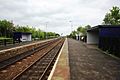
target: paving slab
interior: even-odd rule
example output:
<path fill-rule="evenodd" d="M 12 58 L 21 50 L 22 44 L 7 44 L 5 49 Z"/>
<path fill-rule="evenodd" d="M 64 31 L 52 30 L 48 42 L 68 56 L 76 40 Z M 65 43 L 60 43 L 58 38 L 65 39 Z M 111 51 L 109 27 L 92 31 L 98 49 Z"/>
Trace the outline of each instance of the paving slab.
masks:
<path fill-rule="evenodd" d="M 70 74 L 70 80 L 120 80 L 120 60 L 114 58 L 105 54 L 97 49 L 93 47 L 92 48 L 85 45 L 83 42 L 74 40 L 72 39 L 68 39 L 68 44 L 69 58 Z"/>
<path fill-rule="evenodd" d="M 67 39 L 66 39 L 62 48 L 59 55 L 58 56 L 57 60 L 54 66 L 49 78 L 47 79 L 50 80 L 70 80 L 70 74 L 69 69 L 69 65 L 68 52 L 68 44 Z"/>

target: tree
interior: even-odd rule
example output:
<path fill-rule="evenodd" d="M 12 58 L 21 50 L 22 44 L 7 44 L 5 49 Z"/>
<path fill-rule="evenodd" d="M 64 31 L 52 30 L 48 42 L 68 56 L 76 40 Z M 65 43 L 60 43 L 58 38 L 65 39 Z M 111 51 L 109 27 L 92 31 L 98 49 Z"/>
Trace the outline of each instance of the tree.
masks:
<path fill-rule="evenodd" d="M 12 35 L 13 29 L 14 31 L 14 26 L 12 22 L 5 20 L 0 20 L 0 36 L 5 37 L 11 37 Z"/>
<path fill-rule="evenodd" d="M 105 18 L 103 20 L 103 24 L 112 25 L 116 25 L 120 24 L 120 8 L 116 6 L 114 6 L 110 11 L 109 13 L 106 13 Z"/>
<path fill-rule="evenodd" d="M 57 37 L 61 36 L 57 33 L 55 33 L 55 36 Z"/>
<path fill-rule="evenodd" d="M 69 36 L 70 37 L 74 39 L 76 38 L 76 34 L 78 34 L 78 32 L 76 31 L 72 31 Z"/>
<path fill-rule="evenodd" d="M 69 36 L 70 37 L 75 39 L 76 35 L 79 35 L 80 33 L 80 35 L 85 37 L 87 34 L 87 30 L 91 28 L 91 26 L 89 25 L 85 25 L 87 26 L 82 27 L 84 26 L 79 26 L 77 29 L 77 31 L 72 31 Z"/>
<path fill-rule="evenodd" d="M 13 37 L 12 33 L 13 35 L 13 32 L 28 32 L 32 33 L 32 38 L 34 38 L 45 39 L 46 37 L 46 33 L 48 33 L 48 37 L 51 37 L 49 38 L 54 37 L 59 37 L 60 35 L 56 33 L 52 32 L 45 32 L 39 29 L 37 31 L 37 29 L 32 27 L 31 29 L 31 27 L 27 25 L 28 26 L 22 26 L 18 25 L 14 26 L 15 25 L 11 22 L 6 20 L 0 20 L 0 37 L 12 38 Z"/>
<path fill-rule="evenodd" d="M 81 26 L 77 28 L 77 33 L 82 33 L 84 36 L 86 33 L 86 29 L 83 27 Z"/>
<path fill-rule="evenodd" d="M 47 32 L 47 37 L 50 38 L 55 37 L 59 37 L 60 35 L 54 32 Z"/>
<path fill-rule="evenodd" d="M 86 25 L 85 28 L 87 30 L 91 28 L 91 26 L 90 25 Z"/>
<path fill-rule="evenodd" d="M 21 26 L 17 25 L 16 27 L 16 31 L 19 32 L 31 32 L 31 28 L 27 25 L 28 26 Z"/>

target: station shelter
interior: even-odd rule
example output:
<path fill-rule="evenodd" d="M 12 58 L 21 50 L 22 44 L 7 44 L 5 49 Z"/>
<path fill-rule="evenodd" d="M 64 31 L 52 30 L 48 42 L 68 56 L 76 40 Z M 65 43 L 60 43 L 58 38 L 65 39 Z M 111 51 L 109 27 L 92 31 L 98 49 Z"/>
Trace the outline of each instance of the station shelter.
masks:
<path fill-rule="evenodd" d="M 92 29 L 87 30 L 87 44 L 97 44 L 99 48 L 100 48 L 111 53 L 115 52 L 113 53 L 116 54 L 120 56 L 120 25 L 99 25 L 97 26 L 90 28 Z"/>
<path fill-rule="evenodd" d="M 24 32 L 14 32 L 13 35 L 13 39 L 20 42 L 31 41 L 32 41 L 32 33 Z"/>

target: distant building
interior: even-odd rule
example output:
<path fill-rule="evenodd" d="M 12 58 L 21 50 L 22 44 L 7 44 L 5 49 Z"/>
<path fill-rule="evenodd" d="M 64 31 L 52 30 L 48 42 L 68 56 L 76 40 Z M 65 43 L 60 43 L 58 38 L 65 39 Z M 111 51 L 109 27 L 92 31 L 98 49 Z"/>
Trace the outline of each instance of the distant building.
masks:
<path fill-rule="evenodd" d="M 79 34 L 76 34 L 76 40 L 80 40 L 84 42 L 86 42 L 86 35 L 82 34 L 84 33 L 79 32 Z"/>
<path fill-rule="evenodd" d="M 81 38 L 82 33 L 78 33 L 80 34 L 76 34 L 76 40 L 80 40 Z"/>
<path fill-rule="evenodd" d="M 32 37 L 32 33 L 24 32 L 14 32 L 13 35 L 14 40 L 17 41 L 22 42 L 27 41 L 31 41 L 32 40 L 31 35 Z"/>

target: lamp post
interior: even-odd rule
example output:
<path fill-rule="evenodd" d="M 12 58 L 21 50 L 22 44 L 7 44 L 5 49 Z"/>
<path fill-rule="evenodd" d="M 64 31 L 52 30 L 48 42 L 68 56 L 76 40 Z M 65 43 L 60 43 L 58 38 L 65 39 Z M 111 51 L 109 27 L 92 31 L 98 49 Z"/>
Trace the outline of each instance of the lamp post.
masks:
<path fill-rule="evenodd" d="M 46 30 L 45 34 L 46 36 L 45 37 L 47 40 L 47 30 L 48 22 L 46 22 L 45 26 Z"/>
<path fill-rule="evenodd" d="M 72 33 L 72 28 L 73 26 L 72 21 L 69 21 L 71 26 L 71 31 Z"/>

